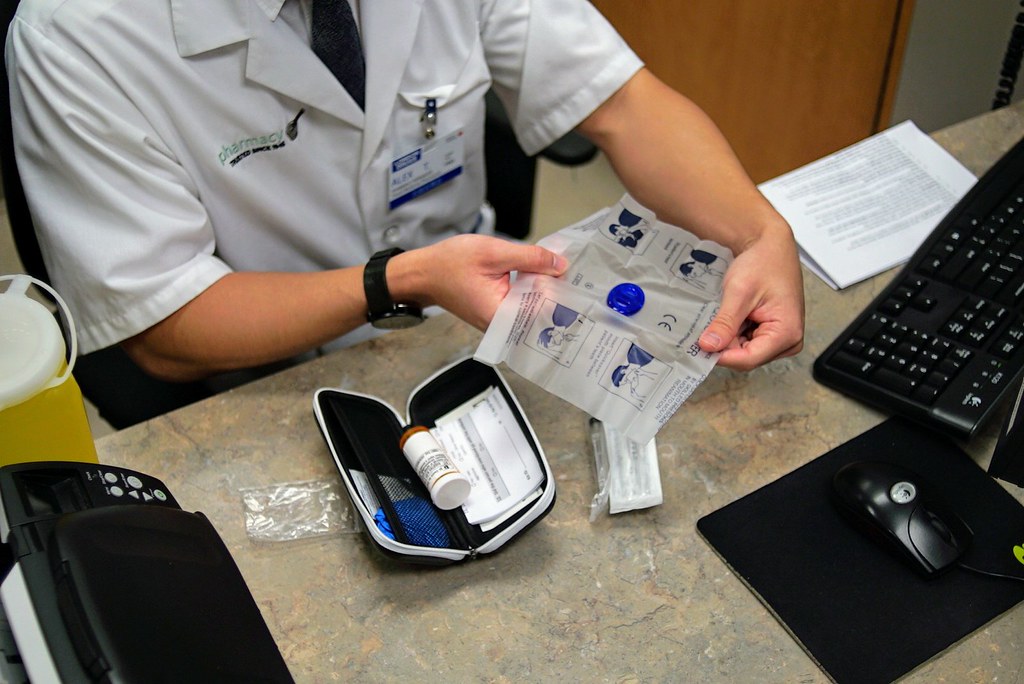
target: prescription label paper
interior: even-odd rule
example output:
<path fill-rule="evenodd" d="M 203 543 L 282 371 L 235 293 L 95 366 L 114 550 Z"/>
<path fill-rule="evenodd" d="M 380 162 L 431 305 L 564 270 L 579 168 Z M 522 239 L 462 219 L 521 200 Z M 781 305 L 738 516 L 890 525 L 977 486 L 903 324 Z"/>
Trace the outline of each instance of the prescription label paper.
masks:
<path fill-rule="evenodd" d="M 469 524 L 481 524 L 494 521 L 517 509 L 521 502 L 531 499 L 531 495 L 540 487 L 544 476 L 537 458 L 505 398 L 496 388 L 491 388 L 450 413 L 438 419 L 431 432 L 444 448 L 458 469 L 471 481 L 471 493 L 462 507 Z"/>
<path fill-rule="evenodd" d="M 649 442 L 713 369 L 718 355 L 700 350 L 697 340 L 719 309 L 723 278 L 733 256 L 729 249 L 658 220 L 653 213 L 626 195 L 616 204 L 541 240 L 538 244 L 567 257 L 571 266 L 560 278 L 521 273 L 500 306 L 475 353 L 476 360 L 493 365 L 504 362 L 518 374 L 616 428 L 628 438 L 642 444 Z M 612 310 L 606 301 L 610 290 L 625 282 L 641 287 L 646 297 L 642 308 L 629 317 Z"/>

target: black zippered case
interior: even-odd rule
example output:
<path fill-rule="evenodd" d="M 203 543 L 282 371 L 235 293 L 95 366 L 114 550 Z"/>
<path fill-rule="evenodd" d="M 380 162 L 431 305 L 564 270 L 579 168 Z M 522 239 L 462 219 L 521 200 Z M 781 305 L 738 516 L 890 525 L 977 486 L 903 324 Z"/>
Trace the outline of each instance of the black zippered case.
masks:
<path fill-rule="evenodd" d="M 411 563 L 443 565 L 494 552 L 520 535 L 549 512 L 555 502 L 555 482 L 540 443 L 514 394 L 498 370 L 467 357 L 437 371 L 415 388 L 409 398 L 405 417 L 378 397 L 329 387 L 316 390 L 313 403 L 318 424 L 335 461 L 343 483 L 372 545 L 386 556 Z M 462 507 L 446 511 L 433 505 L 428 492 L 398 445 L 406 426 L 419 425 L 434 429 L 437 421 L 489 391 L 500 392 L 539 465 L 541 476 L 537 488 L 511 511 L 493 521 L 471 525 Z M 503 454 L 491 454 L 497 460 Z"/>

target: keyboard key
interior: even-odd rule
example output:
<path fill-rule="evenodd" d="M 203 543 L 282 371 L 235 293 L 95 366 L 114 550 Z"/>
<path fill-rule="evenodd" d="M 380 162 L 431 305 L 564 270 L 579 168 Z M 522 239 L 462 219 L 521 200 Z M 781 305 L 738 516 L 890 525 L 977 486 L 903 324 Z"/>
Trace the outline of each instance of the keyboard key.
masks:
<path fill-rule="evenodd" d="M 981 248 L 970 246 L 960 251 L 946 263 L 942 263 L 937 267 L 928 272 L 937 272 L 937 275 L 947 281 L 953 281 L 971 264 L 978 258 L 981 252 Z"/>
<path fill-rule="evenodd" d="M 890 322 L 888 318 L 873 313 L 857 330 L 856 336 L 862 339 L 869 340 L 873 339 L 883 328 L 886 325 Z"/>
<path fill-rule="evenodd" d="M 945 325 L 941 329 L 942 334 L 953 339 L 959 340 L 963 334 L 965 334 L 967 330 L 967 325 L 965 322 L 958 320 L 951 320 Z"/>
<path fill-rule="evenodd" d="M 976 328 L 973 328 L 968 331 L 964 337 L 964 341 L 970 343 L 979 348 L 983 347 L 989 336 L 985 330 Z"/>
<path fill-rule="evenodd" d="M 953 360 L 964 363 L 970 360 L 975 355 L 972 351 L 963 347 L 953 347 L 950 351 L 950 353 L 947 357 L 948 360 Z"/>
<path fill-rule="evenodd" d="M 1020 344 L 1010 338 L 1003 337 L 993 345 L 992 353 L 1000 358 L 1007 359 L 1011 358 L 1017 351 L 1020 347 Z"/>
<path fill-rule="evenodd" d="M 928 312 L 933 309 L 937 302 L 934 298 L 926 296 L 916 296 L 911 302 L 911 307 L 919 311 Z"/>
<path fill-rule="evenodd" d="M 902 373 L 908 377 L 919 382 L 926 382 L 926 378 L 931 375 L 931 370 L 927 365 L 917 362 L 913 362 L 903 369 Z"/>
<path fill-rule="evenodd" d="M 920 346 L 911 341 L 902 341 L 896 348 L 896 353 L 907 358 L 915 358 L 923 350 Z"/>
<path fill-rule="evenodd" d="M 1024 273 L 1018 273 L 1000 293 L 997 298 L 999 302 L 1017 308 L 1024 302 Z"/>
<path fill-rule="evenodd" d="M 931 405 L 940 394 L 940 389 L 929 385 L 922 385 L 915 390 L 913 394 L 914 399 L 927 405 Z"/>
<path fill-rule="evenodd" d="M 920 272 L 929 275 L 936 274 L 944 265 L 943 259 L 939 256 L 931 255 L 923 260 L 917 267 Z"/>
<path fill-rule="evenodd" d="M 1024 341 L 1024 327 L 1021 327 L 1021 323 L 1016 323 L 1008 328 L 1004 334 L 1007 337 L 1018 343 Z"/>
<path fill-rule="evenodd" d="M 986 316 L 979 319 L 975 324 L 975 328 L 982 330 L 986 333 L 990 333 L 998 326 L 1000 322 L 998 318 L 991 318 Z"/>
<path fill-rule="evenodd" d="M 888 352 L 884 349 L 876 345 L 868 347 L 863 353 L 862 357 L 867 360 L 878 363 L 884 361 L 888 356 Z"/>
<path fill-rule="evenodd" d="M 973 230 L 971 226 L 958 225 L 950 229 L 945 236 L 945 241 L 958 245 L 962 244 Z"/>
<path fill-rule="evenodd" d="M 987 252 L 985 256 L 974 261 L 957 279 L 959 284 L 970 290 L 974 290 L 989 274 L 995 267 L 995 261 Z"/>
<path fill-rule="evenodd" d="M 910 340 L 916 344 L 918 344 L 924 348 L 933 344 L 936 338 L 931 334 L 915 329 L 909 335 Z"/>
<path fill-rule="evenodd" d="M 901 339 L 911 333 L 911 329 L 909 326 L 902 324 L 895 320 L 890 319 L 884 329 L 885 332 L 899 339 Z"/>
<path fill-rule="evenodd" d="M 901 339 L 889 332 L 884 332 L 876 337 L 875 341 L 878 346 L 887 350 L 891 349 L 899 344 L 900 340 Z"/>
<path fill-rule="evenodd" d="M 908 302 L 913 299 L 916 294 L 915 290 L 904 285 L 902 285 L 892 292 L 892 298 L 903 302 Z"/>
<path fill-rule="evenodd" d="M 887 314 L 896 316 L 906 308 L 906 302 L 898 299 L 889 299 L 880 306 L 880 310 Z"/>
<path fill-rule="evenodd" d="M 890 355 L 883 360 L 883 366 L 902 374 L 909 365 L 909 360 L 904 357 L 894 355 Z"/>
<path fill-rule="evenodd" d="M 976 289 L 977 293 L 987 298 L 994 299 L 1007 283 L 1009 279 L 997 270 L 982 282 Z"/>
<path fill-rule="evenodd" d="M 845 352 L 839 351 L 834 354 L 830 361 L 831 365 L 852 375 L 863 378 L 868 377 L 876 367 L 874 363 L 865 359 L 851 355 Z"/>
<path fill-rule="evenodd" d="M 903 280 L 903 287 L 911 291 L 915 295 L 919 294 L 928 284 L 927 280 L 916 276 L 912 276 Z"/>
<path fill-rule="evenodd" d="M 985 299 L 975 296 L 970 296 L 964 303 L 962 307 L 965 310 L 973 311 L 978 313 L 982 313 L 991 305 Z"/>
<path fill-rule="evenodd" d="M 955 359 L 946 358 L 939 363 L 937 368 L 939 372 L 949 376 L 954 376 L 960 371 L 964 364 L 958 363 Z"/>
<path fill-rule="evenodd" d="M 883 387 L 899 394 L 908 395 L 912 392 L 919 386 L 918 382 L 893 371 L 887 368 L 879 368 L 872 376 L 872 381 Z"/>
<path fill-rule="evenodd" d="M 866 347 L 866 342 L 859 338 L 848 338 L 843 345 L 844 349 L 855 355 L 859 355 Z"/>
<path fill-rule="evenodd" d="M 1006 275 L 1011 276 L 1019 272 L 1024 264 L 1024 258 L 1021 253 L 1012 248 L 1004 256 L 998 266 L 999 271 Z"/>
<path fill-rule="evenodd" d="M 968 308 L 962 308 L 955 316 L 956 320 L 968 326 L 970 326 L 979 315 L 978 312 Z"/>

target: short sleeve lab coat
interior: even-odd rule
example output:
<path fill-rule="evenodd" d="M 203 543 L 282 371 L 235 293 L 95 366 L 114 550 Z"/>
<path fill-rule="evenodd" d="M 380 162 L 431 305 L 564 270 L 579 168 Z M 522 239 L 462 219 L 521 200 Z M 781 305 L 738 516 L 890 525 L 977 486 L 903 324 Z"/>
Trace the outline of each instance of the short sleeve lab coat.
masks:
<path fill-rule="evenodd" d="M 157 323 L 231 270 L 310 271 L 363 264 L 374 251 L 390 246 L 413 248 L 480 227 L 484 195 L 483 150 L 484 94 L 492 84 L 507 104 L 520 144 L 532 154 L 573 128 L 640 68 L 640 61 L 608 24 L 585 0 L 372 0 L 359 3 L 367 75 L 365 114 L 308 47 L 308 38 L 281 17 L 303 8 L 276 0 L 33 0 L 22 3 L 8 37 L 7 52 L 18 163 L 51 277 L 75 314 L 83 353 L 114 344 Z M 464 149 L 463 172 L 449 182 L 391 210 L 388 191 L 390 162 L 425 142 L 421 117 L 428 97 L 438 102 L 438 137 L 461 130 Z M 365 325 L 343 341 L 353 343 L 370 332 Z"/>

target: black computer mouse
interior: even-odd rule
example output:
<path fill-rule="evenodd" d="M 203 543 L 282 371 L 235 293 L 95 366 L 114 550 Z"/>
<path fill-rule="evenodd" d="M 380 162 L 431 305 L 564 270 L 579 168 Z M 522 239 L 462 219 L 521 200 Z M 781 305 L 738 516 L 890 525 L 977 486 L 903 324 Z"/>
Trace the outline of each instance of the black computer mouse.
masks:
<path fill-rule="evenodd" d="M 926 577 L 934 577 L 950 567 L 965 553 L 973 537 L 973 531 L 947 504 L 941 501 L 923 478 L 910 470 L 892 463 L 877 461 L 859 461 L 844 465 L 833 476 L 833 497 L 840 510 L 858 526 L 902 557 Z"/>

